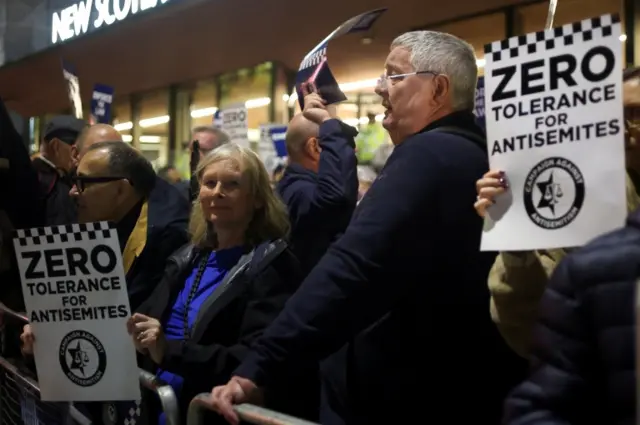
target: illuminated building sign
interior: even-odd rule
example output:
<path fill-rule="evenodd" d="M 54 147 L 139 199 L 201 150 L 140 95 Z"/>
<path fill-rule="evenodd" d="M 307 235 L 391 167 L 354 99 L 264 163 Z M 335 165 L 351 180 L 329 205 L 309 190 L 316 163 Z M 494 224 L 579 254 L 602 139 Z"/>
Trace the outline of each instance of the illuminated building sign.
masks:
<path fill-rule="evenodd" d="M 95 29 L 108 26 L 125 19 L 133 15 L 156 7 L 169 1 L 170 0 L 83 0 L 64 9 L 58 12 L 53 13 L 52 18 L 52 43 L 54 44 L 68 40 L 77 37 Z"/>

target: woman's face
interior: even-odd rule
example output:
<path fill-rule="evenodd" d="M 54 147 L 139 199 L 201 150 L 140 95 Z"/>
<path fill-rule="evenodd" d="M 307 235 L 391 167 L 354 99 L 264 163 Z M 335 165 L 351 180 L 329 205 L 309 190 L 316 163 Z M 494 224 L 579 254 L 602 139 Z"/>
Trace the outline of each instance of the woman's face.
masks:
<path fill-rule="evenodd" d="M 205 219 L 219 229 L 224 228 L 230 228 L 247 227 L 253 215 L 255 208 L 255 203 L 252 198 L 248 179 L 234 160 L 225 159 L 208 165 L 204 171 L 199 193 L 201 206 Z"/>

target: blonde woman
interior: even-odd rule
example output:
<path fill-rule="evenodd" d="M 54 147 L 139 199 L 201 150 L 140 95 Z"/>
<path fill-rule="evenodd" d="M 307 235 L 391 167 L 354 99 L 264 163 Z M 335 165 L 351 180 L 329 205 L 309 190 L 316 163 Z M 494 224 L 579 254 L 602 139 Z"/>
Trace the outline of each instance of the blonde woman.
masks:
<path fill-rule="evenodd" d="M 163 279 L 152 295 L 130 319 L 127 326 L 138 351 L 145 356 L 145 368 L 173 387 L 180 402 L 180 412 L 185 414 L 190 400 L 198 393 L 211 390 L 211 386 L 226 382 L 244 357 L 249 345 L 278 314 L 291 294 L 296 290 L 302 279 L 296 258 L 292 255 L 283 239 L 290 229 L 285 207 L 271 189 L 269 176 L 259 158 L 250 150 L 235 144 L 228 144 L 215 149 L 201 160 L 196 172 L 200 186 L 199 195 L 194 204 L 190 223 L 191 243 L 178 251 L 170 258 Z M 162 425 L 166 419 L 151 410 L 147 415 L 152 422 L 157 417 Z"/>

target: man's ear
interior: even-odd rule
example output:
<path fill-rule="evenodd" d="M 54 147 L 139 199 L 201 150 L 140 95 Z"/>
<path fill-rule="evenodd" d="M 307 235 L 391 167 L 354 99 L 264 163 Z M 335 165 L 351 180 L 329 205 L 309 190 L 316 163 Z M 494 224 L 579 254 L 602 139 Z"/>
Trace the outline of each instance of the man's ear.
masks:
<path fill-rule="evenodd" d="M 48 143 L 48 150 L 50 154 L 52 154 L 56 155 L 59 153 L 61 144 L 63 142 L 57 138 L 52 138 Z"/>
<path fill-rule="evenodd" d="M 448 97 L 451 87 L 449 78 L 445 75 L 438 75 L 434 77 L 434 99 L 440 103 L 441 103 Z"/>
<path fill-rule="evenodd" d="M 75 144 L 71 146 L 71 155 L 72 161 L 75 166 L 77 166 L 79 161 L 78 158 L 79 152 L 77 146 Z"/>

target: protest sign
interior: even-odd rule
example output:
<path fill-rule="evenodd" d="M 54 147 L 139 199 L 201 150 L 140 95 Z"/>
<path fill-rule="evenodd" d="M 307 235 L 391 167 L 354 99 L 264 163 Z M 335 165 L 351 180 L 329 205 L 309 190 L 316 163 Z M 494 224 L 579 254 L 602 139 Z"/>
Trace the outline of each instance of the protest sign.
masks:
<path fill-rule="evenodd" d="M 485 126 L 485 91 L 484 76 L 479 76 L 476 88 L 475 101 L 474 114 L 476 117 L 476 121 L 483 129 Z"/>
<path fill-rule="evenodd" d="M 265 124 L 260 126 L 260 139 L 258 147 L 258 154 L 264 163 L 267 170 L 271 173 L 282 161 L 281 159 L 287 156 L 285 141 L 287 126 L 279 124 Z"/>
<path fill-rule="evenodd" d="M 130 314 L 127 290 L 118 240 L 117 231 L 105 222 L 19 230 L 14 242 L 27 312 L 36 340 L 34 350 L 42 401 L 103 401 L 140 399 L 135 348 L 126 330 L 126 322 Z"/>
<path fill-rule="evenodd" d="M 222 130 L 228 134 L 231 142 L 241 145 L 245 147 L 249 147 L 248 132 L 248 115 L 246 105 L 243 103 L 226 107 L 221 111 L 222 121 Z"/>
<path fill-rule="evenodd" d="M 63 72 L 63 76 L 65 80 L 68 95 L 73 115 L 77 118 L 81 119 L 83 117 L 83 113 L 79 81 L 75 68 L 70 64 L 63 61 L 62 64 Z"/>
<path fill-rule="evenodd" d="M 91 111 L 91 124 L 101 123 L 102 124 L 111 124 L 111 110 L 114 93 L 114 89 L 113 87 L 101 84 L 95 84 L 92 96 Z"/>
<path fill-rule="evenodd" d="M 524 250 L 578 246 L 603 233 L 622 226 L 626 215 L 624 131 L 622 91 L 622 54 L 620 21 L 617 16 L 605 15 L 600 17 L 492 43 L 485 47 L 486 124 L 490 167 L 506 172 L 510 187 L 506 194 L 497 198 L 497 204 L 489 208 L 482 239 L 482 250 Z"/>
<path fill-rule="evenodd" d="M 302 84 L 310 82 L 314 83 L 320 96 L 329 104 L 340 102 L 346 100 L 346 97 L 341 90 L 330 69 L 327 60 L 327 49 L 330 41 L 345 34 L 368 31 L 378 19 L 387 9 L 382 8 L 360 14 L 346 21 L 338 27 L 305 56 L 299 68 L 296 78 L 296 90 L 298 99 L 301 109 L 304 109 L 304 97 L 301 90 Z"/>

